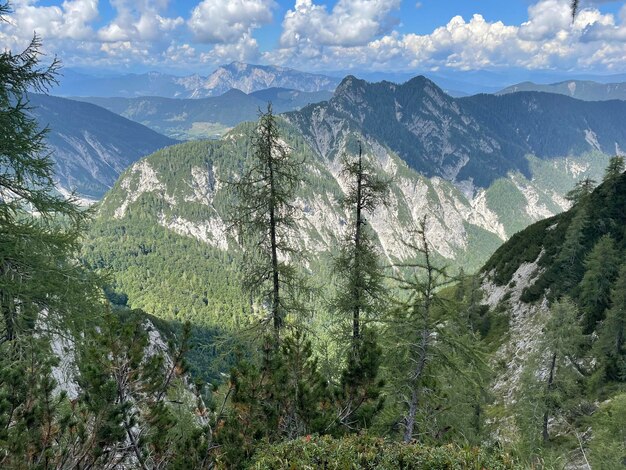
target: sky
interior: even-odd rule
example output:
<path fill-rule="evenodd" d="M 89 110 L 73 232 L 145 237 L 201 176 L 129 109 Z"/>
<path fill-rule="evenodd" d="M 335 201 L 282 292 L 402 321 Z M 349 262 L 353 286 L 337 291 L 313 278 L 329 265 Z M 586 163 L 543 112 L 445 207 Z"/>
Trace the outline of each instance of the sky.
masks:
<path fill-rule="evenodd" d="M 218 65 L 235 61 L 286 66 L 308 71 L 322 72 L 360 70 L 392 72 L 498 70 L 513 69 L 605 74 L 626 73 L 626 5 L 624 1 L 582 0 L 578 16 L 572 21 L 568 0 L 181 0 L 10 0 L 12 11 L 0 27 L 0 49 L 22 50 L 36 31 L 43 41 L 45 54 L 60 58 L 64 66 L 113 71 L 173 71 L 182 74 L 211 72 Z"/>

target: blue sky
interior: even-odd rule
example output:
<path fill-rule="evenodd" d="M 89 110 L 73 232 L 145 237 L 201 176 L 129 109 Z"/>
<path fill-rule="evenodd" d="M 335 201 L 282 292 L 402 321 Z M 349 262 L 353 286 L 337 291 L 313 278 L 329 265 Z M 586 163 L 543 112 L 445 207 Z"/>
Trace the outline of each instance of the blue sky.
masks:
<path fill-rule="evenodd" d="M 255 63 L 269 63 L 313 71 L 363 70 L 388 72 L 522 69 L 580 73 L 614 74 L 626 72 L 626 7 L 623 1 L 582 0 L 579 16 L 572 22 L 568 11 L 569 0 L 185 0 L 11 0 L 13 10 L 8 23 L 0 25 L 0 46 L 17 50 L 25 45 L 35 30 L 43 38 L 47 54 L 56 54 L 66 66 L 115 70 L 159 70 L 206 73 L 220 64 L 238 60 Z"/>

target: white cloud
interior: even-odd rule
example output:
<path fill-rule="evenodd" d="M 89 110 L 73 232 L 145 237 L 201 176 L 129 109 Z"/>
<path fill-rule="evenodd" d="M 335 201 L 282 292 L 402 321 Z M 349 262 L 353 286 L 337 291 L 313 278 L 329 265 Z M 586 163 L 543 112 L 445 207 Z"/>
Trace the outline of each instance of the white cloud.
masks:
<path fill-rule="evenodd" d="M 480 13 L 466 19 L 455 15 L 444 25 L 434 27 L 429 34 L 400 33 L 402 27 L 394 17 L 400 6 L 401 0 L 337 0 L 332 9 L 320 0 L 295 0 L 280 21 L 282 28 L 277 46 L 261 55 L 255 35 L 258 29 L 273 22 L 272 14 L 277 6 L 275 0 L 197 0 L 184 18 L 168 14 L 171 0 L 108 0 L 116 11 L 113 20 L 97 29 L 99 0 L 59 0 L 56 6 L 42 5 L 43 0 L 12 0 L 13 10 L 6 23 L 0 23 L 0 46 L 19 50 L 31 39 L 34 31 L 43 37 L 45 53 L 56 53 L 66 65 L 134 65 L 191 67 L 213 65 L 233 60 L 265 62 L 317 70 L 361 68 L 384 70 L 409 70 L 448 67 L 462 70 L 484 68 L 514 67 L 626 72 L 626 5 L 615 15 L 601 12 L 600 7 L 609 0 L 583 0 L 578 14 L 573 23 L 569 10 L 569 0 L 536 0 L 529 6 L 527 19 L 517 24 L 488 21 Z M 420 16 L 422 8 L 412 13 Z"/>
<path fill-rule="evenodd" d="M 204 0 L 195 7 L 188 22 L 189 27 L 194 34 L 197 41 L 212 44 L 221 44 L 247 42 L 252 30 L 272 21 L 272 9 L 276 6 L 273 0 Z"/>
<path fill-rule="evenodd" d="M 94 34 L 89 24 L 98 17 L 98 0 L 66 0 L 59 6 L 38 6 L 29 1 L 12 2 L 13 12 L 9 18 L 10 22 L 6 24 L 4 34 L 13 40 L 8 45 L 23 45 L 25 41 L 30 40 L 34 32 L 43 37 L 51 37 L 60 39 L 83 40 Z"/>
<path fill-rule="evenodd" d="M 350 41 L 351 36 L 329 22 L 324 27 L 317 24 L 332 17 L 322 6 L 312 4 L 310 0 L 298 0 L 295 12 L 290 10 L 285 16 L 281 48 L 265 54 L 266 60 L 299 67 L 314 65 L 320 70 L 332 65 L 336 69 L 356 67 L 367 67 L 371 69 L 405 69 L 447 67 L 465 70 L 498 67 L 546 68 L 615 70 L 621 64 L 623 70 L 626 66 L 626 5 L 620 13 L 621 22 L 617 24 L 614 15 L 602 13 L 595 8 L 582 8 L 573 23 L 569 9 L 569 0 L 540 0 L 528 8 L 528 20 L 519 25 L 505 25 L 501 21 L 489 22 L 480 14 L 475 14 L 468 22 L 459 16 L 453 17 L 446 25 L 434 29 L 431 34 L 419 35 L 410 33 L 401 35 L 396 31 L 383 35 L 364 31 L 360 41 Z M 300 16 L 308 18 L 309 24 L 296 27 L 298 4 L 301 10 Z"/>
<path fill-rule="evenodd" d="M 324 5 L 315 4 L 310 0 L 296 0 L 294 9 L 287 12 L 283 21 L 283 30 L 280 41 L 281 47 L 292 47 L 310 44 L 325 46 L 356 46 L 363 45 L 382 33 L 387 32 L 398 22 L 389 16 L 391 12 L 400 6 L 400 0 L 339 0 L 330 13 Z"/>
<path fill-rule="evenodd" d="M 167 1 L 159 0 L 155 1 L 143 0 L 110 0 L 111 4 L 116 10 L 117 15 L 113 21 L 99 30 L 98 37 L 105 42 L 130 41 L 152 41 L 163 40 L 163 37 L 185 23 L 182 17 L 166 18 L 160 14 L 167 6 Z"/>

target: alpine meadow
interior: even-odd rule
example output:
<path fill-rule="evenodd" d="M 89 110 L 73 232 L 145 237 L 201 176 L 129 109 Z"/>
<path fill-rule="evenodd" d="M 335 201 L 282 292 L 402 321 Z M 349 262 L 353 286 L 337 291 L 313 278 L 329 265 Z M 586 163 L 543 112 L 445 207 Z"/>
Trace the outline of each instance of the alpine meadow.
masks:
<path fill-rule="evenodd" d="M 334 469 L 626 470 L 626 4 L 611 0 L 412 1 L 406 0 L 13 0 L 0 2 L 0 468 L 13 470 Z"/>

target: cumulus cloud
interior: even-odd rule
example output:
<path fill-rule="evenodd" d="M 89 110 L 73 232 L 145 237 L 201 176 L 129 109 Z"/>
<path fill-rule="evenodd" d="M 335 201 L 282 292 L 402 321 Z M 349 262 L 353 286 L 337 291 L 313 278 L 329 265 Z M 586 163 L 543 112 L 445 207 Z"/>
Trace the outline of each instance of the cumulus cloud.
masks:
<path fill-rule="evenodd" d="M 389 16 L 391 12 L 399 8 L 400 0 L 339 0 L 330 13 L 325 6 L 313 3 L 312 0 L 296 0 L 294 9 L 287 12 L 283 21 L 283 30 L 280 40 L 281 47 L 288 47 L 305 46 L 311 44 L 323 46 L 356 46 L 363 45 L 380 34 L 388 32 L 398 21 Z"/>
<path fill-rule="evenodd" d="M 147 0 L 110 0 L 111 5 L 115 8 L 117 14 L 113 21 L 99 30 L 98 37 L 104 42 L 133 41 L 152 41 L 163 39 L 163 34 L 171 32 L 184 23 L 183 17 L 169 18 L 160 15 L 167 6 L 168 1 L 162 0 L 153 1 Z"/>
<path fill-rule="evenodd" d="M 31 39 L 34 32 L 43 37 L 50 37 L 58 39 L 83 40 L 89 38 L 93 33 L 90 23 L 98 17 L 98 0 L 66 0 L 59 6 L 38 6 L 29 1 L 21 1 L 12 3 L 13 11 L 8 22 L 0 33 L 0 37 L 4 37 L 8 46 L 23 46 L 25 42 Z"/>
<path fill-rule="evenodd" d="M 99 19 L 98 0 L 57 0 L 57 6 L 42 5 L 43 0 L 12 0 L 13 12 L 5 23 L 0 23 L 0 45 L 18 50 L 31 39 L 34 31 L 43 37 L 46 53 L 56 53 L 68 65 L 84 64 L 113 66 L 117 64 L 191 67 L 213 65 L 233 60 L 257 61 L 317 70 L 360 68 L 387 70 L 435 69 L 445 67 L 464 70 L 485 68 L 512 67 L 571 70 L 626 71 L 626 5 L 616 14 L 602 13 L 602 4 L 609 0 L 582 0 L 580 10 L 573 23 L 569 10 L 570 0 L 536 0 L 529 6 L 527 19 L 516 24 L 488 21 L 480 13 L 469 17 L 454 16 L 444 25 L 435 26 L 429 34 L 404 33 L 394 15 L 398 13 L 401 0 L 337 0 L 332 9 L 320 0 L 294 0 L 282 18 L 277 19 L 282 29 L 276 47 L 260 54 L 256 36 L 258 29 L 273 22 L 276 0 L 197 0 L 184 17 L 169 15 L 171 0 L 108 0 L 116 13 L 111 21 L 96 28 Z"/>
<path fill-rule="evenodd" d="M 193 9 L 188 24 L 197 41 L 205 43 L 220 44 L 238 42 L 253 30 L 272 21 L 272 9 L 276 6 L 273 0 L 204 0 Z"/>
<path fill-rule="evenodd" d="M 371 29 L 361 35 L 333 35 L 333 32 L 342 29 L 331 26 L 317 28 L 316 15 L 323 19 L 333 17 L 323 7 L 312 4 L 310 0 L 298 0 L 295 10 L 287 12 L 283 23 L 284 30 L 280 49 L 265 53 L 266 60 L 301 67 L 308 63 L 323 68 L 333 65 L 337 68 L 363 67 L 383 69 L 393 68 L 400 69 L 449 67 L 463 70 L 511 66 L 529 68 L 579 68 L 613 70 L 626 65 L 626 6 L 621 10 L 619 23 L 612 14 L 605 14 L 585 3 L 573 23 L 569 9 L 569 0 L 539 0 L 528 8 L 528 20 L 519 25 L 505 25 L 502 21 L 488 22 L 481 14 L 475 14 L 467 21 L 460 16 L 453 17 L 445 26 L 437 27 L 429 35 L 399 34 L 396 30 L 382 36 Z M 309 19 L 310 31 L 303 25 L 301 34 L 295 26 L 298 14 Z M 362 40 L 349 40 L 358 36 Z M 371 33 L 375 39 L 368 38 Z M 356 25 L 353 32 L 359 29 Z"/>

